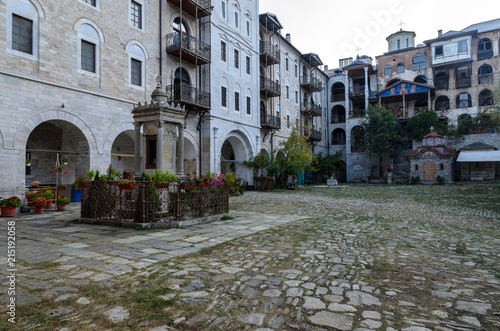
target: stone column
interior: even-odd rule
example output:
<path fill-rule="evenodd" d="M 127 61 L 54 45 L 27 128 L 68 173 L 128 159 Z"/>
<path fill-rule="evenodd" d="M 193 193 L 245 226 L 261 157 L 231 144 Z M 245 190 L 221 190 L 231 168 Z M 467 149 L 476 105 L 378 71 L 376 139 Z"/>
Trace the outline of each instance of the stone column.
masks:
<path fill-rule="evenodd" d="M 157 120 L 157 133 L 156 160 L 156 169 L 159 170 L 163 170 L 163 153 L 164 149 L 163 145 L 164 127 L 163 121 L 159 120 L 158 122 Z"/>
<path fill-rule="evenodd" d="M 134 157 L 134 172 L 135 176 L 139 177 L 142 173 L 141 168 L 141 160 L 140 156 L 141 150 L 141 134 L 140 130 L 142 126 L 142 123 L 140 123 L 136 122 L 135 124 L 134 122 L 135 128 L 135 136 Z"/>
<path fill-rule="evenodd" d="M 350 109 L 349 90 L 349 81 L 348 70 L 346 70 L 345 73 L 346 77 L 345 78 L 345 105 L 346 117 L 348 120 L 350 113 Z"/>
<path fill-rule="evenodd" d="M 177 174 L 179 177 L 184 176 L 184 125 L 180 123 L 179 128 L 179 133 L 177 153 L 178 158 L 177 161 Z"/>
<path fill-rule="evenodd" d="M 369 89 L 368 72 L 368 67 L 366 67 L 364 68 L 365 74 L 365 110 L 367 110 L 369 105 Z"/>

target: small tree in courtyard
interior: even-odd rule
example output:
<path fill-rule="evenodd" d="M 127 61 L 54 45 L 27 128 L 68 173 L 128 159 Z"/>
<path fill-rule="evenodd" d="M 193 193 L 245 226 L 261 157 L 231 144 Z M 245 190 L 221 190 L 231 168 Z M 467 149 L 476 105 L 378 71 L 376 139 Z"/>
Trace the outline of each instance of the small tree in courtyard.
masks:
<path fill-rule="evenodd" d="M 293 175 L 297 172 L 304 172 L 311 165 L 312 159 L 312 151 L 306 137 L 302 135 L 299 129 L 294 127 L 288 139 L 280 142 L 278 148 L 277 152 L 283 154 L 277 161 L 282 181 L 289 175 Z"/>
<path fill-rule="evenodd" d="M 440 122 L 438 116 L 436 112 L 432 110 L 427 110 L 422 112 L 416 116 L 409 119 L 408 120 L 404 128 L 410 133 L 411 138 L 416 140 L 420 140 L 431 131 L 430 129 L 432 126 L 437 133 L 444 134 L 446 127 L 444 123 Z"/>
<path fill-rule="evenodd" d="M 375 158 L 379 158 L 379 162 L 380 176 L 382 176 L 382 161 L 383 157 L 392 157 L 397 146 L 405 141 L 398 131 L 397 127 L 397 123 L 390 110 L 383 108 L 379 103 L 375 106 L 370 106 L 366 113 L 367 115 L 363 124 L 366 132 L 366 144 L 370 157 Z"/>

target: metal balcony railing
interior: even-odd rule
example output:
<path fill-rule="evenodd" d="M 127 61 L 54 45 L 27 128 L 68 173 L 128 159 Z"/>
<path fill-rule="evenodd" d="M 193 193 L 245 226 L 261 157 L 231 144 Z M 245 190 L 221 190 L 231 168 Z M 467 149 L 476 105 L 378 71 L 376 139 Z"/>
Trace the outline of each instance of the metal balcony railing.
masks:
<path fill-rule="evenodd" d="M 493 50 L 491 49 L 488 50 L 480 51 L 477 52 L 477 60 L 479 60 L 488 59 L 493 57 Z"/>
<path fill-rule="evenodd" d="M 320 105 L 317 105 L 311 102 L 305 102 L 303 106 L 303 111 L 306 112 L 311 113 L 312 116 L 322 116 L 322 109 Z"/>
<path fill-rule="evenodd" d="M 353 110 L 351 116 L 352 114 L 352 118 L 360 118 L 365 116 L 365 110 Z"/>
<path fill-rule="evenodd" d="M 350 91 L 350 95 L 358 96 L 363 95 L 365 94 L 365 90 L 364 86 L 354 86 Z"/>
<path fill-rule="evenodd" d="M 187 84 L 181 84 L 177 83 L 166 87 L 166 91 L 168 102 L 180 103 L 188 108 L 196 110 L 206 110 L 210 109 L 210 93 L 201 90 Z"/>
<path fill-rule="evenodd" d="M 268 97 L 275 97 L 281 95 L 281 85 L 277 82 L 276 82 L 264 77 L 260 77 L 260 90 L 262 94 L 266 93 Z"/>
<path fill-rule="evenodd" d="M 309 137 L 310 140 L 320 141 L 322 140 L 322 136 L 321 131 L 313 129 L 310 129 L 308 133 L 306 130 L 306 136 Z"/>
<path fill-rule="evenodd" d="M 188 13 L 194 17 L 201 18 L 212 14 L 212 9 L 211 0 L 166 0 L 180 8 L 182 2 L 182 10 Z"/>
<path fill-rule="evenodd" d="M 260 118 L 261 125 L 262 127 L 266 127 L 270 128 L 277 129 L 279 130 L 281 127 L 281 121 L 280 117 L 269 114 L 263 113 L 265 114 L 261 114 L 261 120 Z"/>
<path fill-rule="evenodd" d="M 260 44 L 260 59 L 267 65 L 277 64 L 280 63 L 280 53 L 278 48 L 267 42 L 261 41 Z"/>
<path fill-rule="evenodd" d="M 200 64 L 204 64 L 210 62 L 211 58 L 211 46 L 186 33 L 182 32 L 182 37 L 181 39 L 178 32 L 174 32 L 166 35 L 166 52 L 172 54 L 179 55 L 180 51 L 183 51 L 182 58 L 194 64 L 194 63 L 198 62 Z"/>
<path fill-rule="evenodd" d="M 448 90 L 449 88 L 449 79 L 447 78 L 435 78 L 434 81 L 434 85 L 436 90 Z"/>
<path fill-rule="evenodd" d="M 321 81 L 317 78 L 312 76 L 303 75 L 300 83 L 303 88 L 312 92 L 319 92 L 323 89 Z"/>

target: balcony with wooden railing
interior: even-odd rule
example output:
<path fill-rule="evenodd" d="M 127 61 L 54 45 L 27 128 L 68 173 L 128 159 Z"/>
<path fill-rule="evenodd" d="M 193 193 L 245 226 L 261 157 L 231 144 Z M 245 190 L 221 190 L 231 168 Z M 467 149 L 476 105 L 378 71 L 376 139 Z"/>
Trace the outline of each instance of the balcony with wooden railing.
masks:
<path fill-rule="evenodd" d="M 193 86 L 186 84 L 177 84 L 166 86 L 166 91 L 168 102 L 171 103 L 179 104 L 186 107 L 186 109 L 202 111 L 203 110 L 210 110 L 210 93 L 199 89 Z"/>
<path fill-rule="evenodd" d="M 265 63 L 266 66 L 272 65 L 280 63 L 280 53 L 279 49 L 268 42 L 261 41 L 260 44 L 260 58 L 261 62 Z"/>
<path fill-rule="evenodd" d="M 311 92 L 318 92 L 322 91 L 323 87 L 321 81 L 317 78 L 313 76 L 303 75 L 300 83 L 302 88 Z"/>
<path fill-rule="evenodd" d="M 302 111 L 311 115 L 312 116 L 322 116 L 322 107 L 311 102 L 305 102 L 304 104 L 303 102 L 303 107 Z"/>
<path fill-rule="evenodd" d="M 322 140 L 322 136 L 321 131 L 313 129 L 311 129 L 305 131 L 305 136 L 311 141 L 320 141 Z"/>
<path fill-rule="evenodd" d="M 211 47 L 207 44 L 188 34 L 183 32 L 181 39 L 178 32 L 174 32 L 166 35 L 166 52 L 173 55 L 177 56 L 181 56 L 182 59 L 193 64 L 203 65 L 209 63 L 211 60 Z"/>
<path fill-rule="evenodd" d="M 261 127 L 264 128 L 277 129 L 278 131 L 281 127 L 281 121 L 280 117 L 265 113 L 261 113 L 261 120 L 260 118 Z"/>
<path fill-rule="evenodd" d="M 457 78 L 456 81 L 456 88 L 466 88 L 471 87 L 471 77 L 464 77 L 462 78 Z"/>
<path fill-rule="evenodd" d="M 212 9 L 211 0 L 166 0 L 169 2 L 180 8 L 182 7 L 182 11 L 187 13 L 194 17 L 201 18 L 212 14 Z"/>
<path fill-rule="evenodd" d="M 281 86 L 279 83 L 265 77 L 260 77 L 260 88 L 261 94 L 264 94 L 268 96 L 266 97 L 276 97 L 281 95 Z"/>

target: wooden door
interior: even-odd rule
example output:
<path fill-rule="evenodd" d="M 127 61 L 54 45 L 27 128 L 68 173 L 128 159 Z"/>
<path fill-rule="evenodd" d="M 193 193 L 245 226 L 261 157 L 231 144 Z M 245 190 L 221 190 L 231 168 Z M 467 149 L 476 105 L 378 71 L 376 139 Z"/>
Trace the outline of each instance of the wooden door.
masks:
<path fill-rule="evenodd" d="M 425 162 L 423 166 L 423 180 L 426 181 L 430 181 L 434 182 L 436 181 L 436 177 L 435 170 L 436 170 L 435 165 L 433 162 Z"/>

